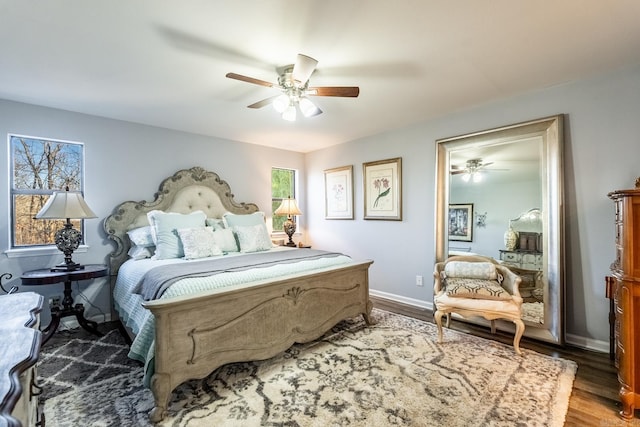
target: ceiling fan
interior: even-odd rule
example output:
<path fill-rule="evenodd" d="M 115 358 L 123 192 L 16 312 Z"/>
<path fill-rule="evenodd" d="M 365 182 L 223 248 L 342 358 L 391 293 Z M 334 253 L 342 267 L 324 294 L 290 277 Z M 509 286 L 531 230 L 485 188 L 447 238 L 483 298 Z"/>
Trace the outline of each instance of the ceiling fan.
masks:
<path fill-rule="evenodd" d="M 305 117 L 311 117 L 322 113 L 321 109 L 316 106 L 308 97 L 313 96 L 358 97 L 360 87 L 309 87 L 309 78 L 315 70 L 318 61 L 306 55 L 298 54 L 295 64 L 286 66 L 279 71 L 278 82 L 274 83 L 234 73 L 227 73 L 225 77 L 262 86 L 270 87 L 280 90 L 281 94 L 272 96 L 252 104 L 247 108 L 261 108 L 271 103 L 277 111 L 282 114 L 282 118 L 289 121 L 295 121 L 298 108 Z"/>
<path fill-rule="evenodd" d="M 463 174 L 462 179 L 466 182 L 473 179 L 473 182 L 478 182 L 482 180 L 482 176 L 481 172 L 485 171 L 492 171 L 507 170 L 505 169 L 486 169 L 488 166 L 493 164 L 494 162 L 483 163 L 482 159 L 476 158 L 478 159 L 473 159 L 467 160 L 465 166 L 461 167 L 456 165 L 452 165 L 450 172 L 452 175 Z"/>

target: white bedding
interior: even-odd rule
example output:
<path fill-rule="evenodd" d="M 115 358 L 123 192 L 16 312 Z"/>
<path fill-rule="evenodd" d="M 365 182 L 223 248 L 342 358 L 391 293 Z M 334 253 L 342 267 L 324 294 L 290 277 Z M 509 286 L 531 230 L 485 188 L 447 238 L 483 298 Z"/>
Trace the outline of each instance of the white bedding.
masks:
<path fill-rule="evenodd" d="M 128 357 L 145 363 L 145 385 L 147 385 L 153 370 L 153 363 L 155 332 L 155 323 L 150 311 L 146 310 L 142 305 L 143 300 L 141 296 L 131 291 L 147 271 L 156 266 L 172 263 L 198 262 L 199 260 L 170 259 L 160 260 L 142 259 L 144 260 L 128 260 L 120 267 L 113 294 L 115 308 L 124 324 L 132 330 L 135 335 Z M 162 295 L 161 299 L 165 299 L 193 293 L 274 278 L 348 263 L 352 261 L 350 257 L 343 255 L 312 260 L 308 260 L 242 271 L 219 274 L 211 277 L 200 277 L 183 279 L 175 283 Z M 271 251 L 293 250 L 287 247 L 275 247 Z M 223 256 L 244 256 L 240 253 L 231 253 Z"/>

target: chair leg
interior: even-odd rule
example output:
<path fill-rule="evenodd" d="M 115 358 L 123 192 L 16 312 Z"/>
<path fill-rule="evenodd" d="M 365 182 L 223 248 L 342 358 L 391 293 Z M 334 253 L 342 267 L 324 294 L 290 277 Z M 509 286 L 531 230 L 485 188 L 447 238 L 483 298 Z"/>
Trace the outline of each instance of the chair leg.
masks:
<path fill-rule="evenodd" d="M 495 334 L 496 332 L 496 327 L 495 320 L 491 320 L 490 322 L 491 326 L 491 334 Z"/>
<path fill-rule="evenodd" d="M 437 310 L 434 315 L 434 319 L 437 326 L 438 332 L 438 343 L 442 343 L 443 339 L 442 322 L 442 316 L 446 313 L 440 312 L 442 311 Z"/>
<path fill-rule="evenodd" d="M 525 325 L 521 319 L 516 319 L 513 321 L 516 326 L 516 330 L 513 343 L 515 352 L 519 355 L 523 354 L 519 346 L 520 340 L 523 335 L 525 329 Z"/>
<path fill-rule="evenodd" d="M 451 313 L 447 313 L 446 318 L 446 327 L 449 328 L 450 328 L 451 317 Z"/>

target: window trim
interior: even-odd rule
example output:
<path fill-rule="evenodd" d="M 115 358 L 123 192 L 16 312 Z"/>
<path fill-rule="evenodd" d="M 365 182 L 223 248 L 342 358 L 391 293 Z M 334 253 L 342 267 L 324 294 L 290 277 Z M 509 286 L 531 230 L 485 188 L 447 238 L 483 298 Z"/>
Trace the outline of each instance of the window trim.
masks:
<path fill-rule="evenodd" d="M 15 236 L 14 196 L 18 194 L 30 195 L 47 194 L 52 195 L 54 191 L 59 191 L 62 189 L 54 189 L 50 190 L 36 189 L 17 190 L 14 186 L 15 178 L 15 162 L 12 138 L 21 138 L 46 141 L 72 145 L 76 145 L 81 147 L 80 169 L 81 176 L 79 181 L 80 185 L 79 190 L 84 197 L 85 183 L 85 145 L 83 142 L 36 136 L 8 132 L 7 134 L 8 164 L 8 216 L 8 248 L 4 253 L 10 258 L 29 256 L 56 255 L 60 253 L 55 244 L 39 244 L 20 246 L 14 246 Z M 79 253 L 86 252 L 88 246 L 86 242 L 86 229 L 84 220 L 80 220 L 80 225 L 79 230 L 82 235 L 82 240 L 79 247 L 73 253 Z"/>

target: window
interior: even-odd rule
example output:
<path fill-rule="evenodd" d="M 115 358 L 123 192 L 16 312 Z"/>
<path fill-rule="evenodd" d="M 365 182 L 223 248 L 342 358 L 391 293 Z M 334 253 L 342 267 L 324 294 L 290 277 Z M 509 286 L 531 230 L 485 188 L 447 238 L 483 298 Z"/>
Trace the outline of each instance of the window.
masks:
<path fill-rule="evenodd" d="M 53 245 L 55 232 L 64 226 L 65 220 L 46 220 L 34 218 L 47 201 L 54 191 L 63 190 L 67 185 L 70 190 L 83 191 L 83 171 L 84 147 L 82 143 L 63 141 L 9 134 L 10 162 L 11 231 L 11 248 L 22 248 L 46 245 Z M 82 231 L 82 220 L 71 220 L 75 228 Z"/>
<path fill-rule="evenodd" d="M 271 181 L 272 189 L 272 230 L 275 232 L 283 232 L 283 224 L 286 219 L 286 216 L 279 216 L 273 215 L 273 213 L 280 205 L 283 199 L 290 197 L 294 198 L 296 195 L 296 170 L 277 168 L 272 168 Z M 292 221 L 296 222 L 296 217 L 294 216 Z"/>

